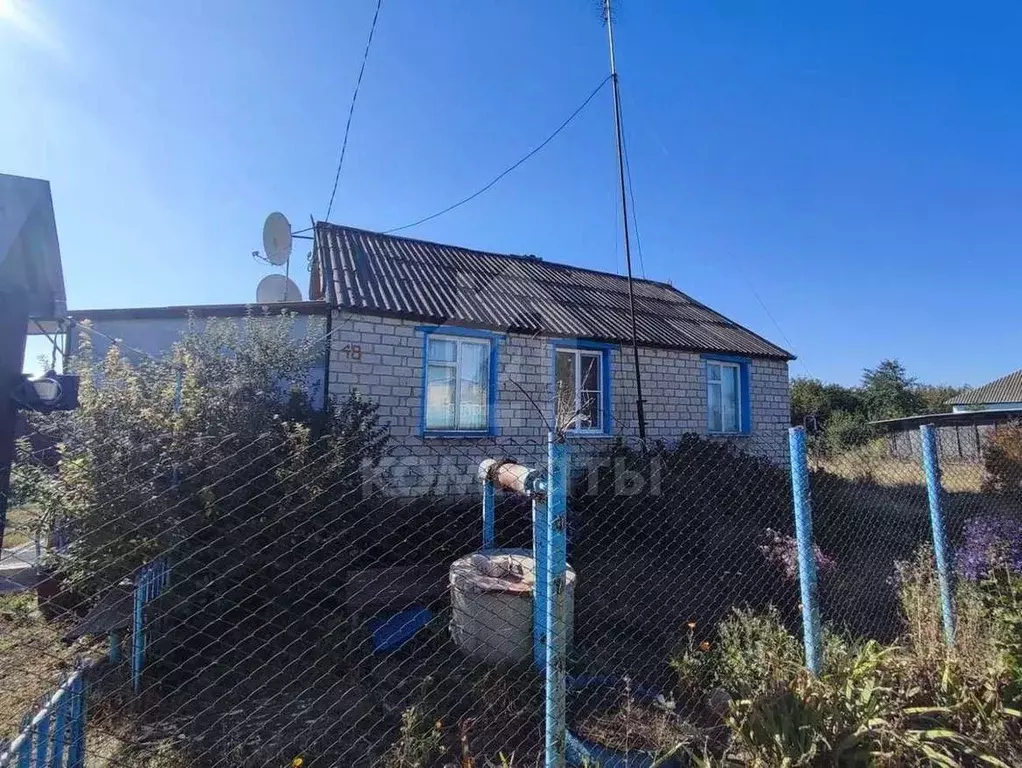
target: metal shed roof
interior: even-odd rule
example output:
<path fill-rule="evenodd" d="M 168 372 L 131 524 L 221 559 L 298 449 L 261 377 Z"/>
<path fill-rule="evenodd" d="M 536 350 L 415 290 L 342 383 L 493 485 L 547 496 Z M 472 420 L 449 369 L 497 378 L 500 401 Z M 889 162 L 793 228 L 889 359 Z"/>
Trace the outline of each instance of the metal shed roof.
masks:
<path fill-rule="evenodd" d="M 536 257 L 492 253 L 319 222 L 316 226 L 316 264 L 328 280 L 311 288 L 310 295 L 322 293 L 328 302 L 348 311 L 387 315 L 430 322 L 481 327 L 510 332 L 631 343 L 631 329 L 626 277 L 543 260 Z M 790 353 L 662 282 L 634 280 L 637 334 L 639 345 L 786 359 L 794 359 Z"/>
<path fill-rule="evenodd" d="M 1022 369 L 1012 373 L 976 388 L 965 391 L 947 401 L 949 405 L 971 405 L 1005 403 L 1022 403 Z"/>

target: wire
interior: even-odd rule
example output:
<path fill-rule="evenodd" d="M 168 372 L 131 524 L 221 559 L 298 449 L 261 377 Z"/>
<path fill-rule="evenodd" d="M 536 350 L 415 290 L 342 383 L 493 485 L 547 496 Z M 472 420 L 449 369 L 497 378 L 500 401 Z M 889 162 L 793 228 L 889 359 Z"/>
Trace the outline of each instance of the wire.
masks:
<path fill-rule="evenodd" d="M 461 200 L 437 212 L 419 219 L 411 223 L 385 230 L 383 234 L 389 234 L 414 227 L 443 215 L 469 202 L 487 191 L 495 185 L 502 179 L 522 165 L 546 146 L 579 115 L 606 84 L 610 79 L 609 74 L 587 97 L 575 111 L 564 121 L 541 143 L 516 162 L 503 171 L 487 184 L 475 192 Z"/>
<path fill-rule="evenodd" d="M 647 277 L 644 262 L 638 223 L 637 218 L 637 210 L 635 202 L 626 137 L 622 122 L 622 145 L 625 163 L 628 190 L 631 206 L 631 215 L 641 272 L 644 279 Z"/>
<path fill-rule="evenodd" d="M 325 221 L 329 221 L 345 156 L 352 121 L 356 103 L 363 77 L 377 22 L 382 4 L 382 0 L 377 0 L 375 12 L 371 24 L 359 72 L 349 108 L 340 154 L 332 190 L 326 212 Z"/>

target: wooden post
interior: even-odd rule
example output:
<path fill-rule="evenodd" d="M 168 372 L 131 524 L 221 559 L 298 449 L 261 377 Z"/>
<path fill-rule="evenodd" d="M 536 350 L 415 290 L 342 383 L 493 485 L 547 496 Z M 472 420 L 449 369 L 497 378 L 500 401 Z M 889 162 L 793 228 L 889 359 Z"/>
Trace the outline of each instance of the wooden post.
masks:
<path fill-rule="evenodd" d="M 11 396 L 14 387 L 20 383 L 23 367 L 29 314 L 27 297 L 22 289 L 12 286 L 5 291 L 0 291 L 0 550 L 3 545 L 3 538 L 6 522 L 11 469 L 14 457 L 15 433 L 17 410 Z"/>

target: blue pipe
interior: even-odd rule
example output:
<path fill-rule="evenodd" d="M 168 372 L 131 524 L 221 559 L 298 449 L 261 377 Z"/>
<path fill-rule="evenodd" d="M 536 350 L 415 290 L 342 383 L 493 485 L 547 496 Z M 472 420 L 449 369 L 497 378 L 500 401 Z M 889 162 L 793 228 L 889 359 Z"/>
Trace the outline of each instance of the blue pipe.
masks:
<path fill-rule="evenodd" d="M 495 491 L 493 483 L 487 479 L 483 480 L 483 508 L 482 513 L 483 539 L 482 543 L 483 549 L 492 549 L 495 545 Z"/>
<path fill-rule="evenodd" d="M 942 486 L 936 435 L 933 425 L 922 425 L 921 430 L 922 460 L 926 480 L 934 550 L 939 582 L 945 643 L 949 649 L 953 649 L 955 642 L 955 620 L 952 576 L 947 548 L 946 535 L 942 507 Z"/>
<path fill-rule="evenodd" d="M 545 651 L 545 747 L 546 768 L 563 768 L 565 763 L 566 721 L 566 635 L 567 619 L 565 609 L 567 585 L 566 538 L 568 467 L 568 447 L 552 433 L 549 437 L 548 464 L 546 535 L 547 544 L 544 561 L 538 567 L 544 572 L 547 589 L 544 606 L 546 646 Z"/>
<path fill-rule="evenodd" d="M 805 433 L 803 427 L 791 427 L 789 431 L 789 442 L 797 547 L 804 641 L 807 669 L 814 675 L 819 675 L 821 655 L 820 621 L 817 600 L 817 575 L 813 548 L 812 515 Z"/>

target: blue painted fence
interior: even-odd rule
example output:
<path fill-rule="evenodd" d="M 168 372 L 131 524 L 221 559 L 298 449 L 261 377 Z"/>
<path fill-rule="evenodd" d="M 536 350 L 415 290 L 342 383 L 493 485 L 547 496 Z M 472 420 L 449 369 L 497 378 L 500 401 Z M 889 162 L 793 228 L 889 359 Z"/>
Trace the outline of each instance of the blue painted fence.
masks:
<path fill-rule="evenodd" d="M 0 768 L 12 767 L 21 768 L 82 768 L 85 760 L 85 748 L 87 683 L 85 675 L 88 665 L 80 665 L 35 714 L 26 717 L 20 733 L 0 755 Z"/>
<path fill-rule="evenodd" d="M 146 653 L 149 642 L 149 634 L 147 605 L 158 597 L 169 586 L 170 568 L 166 558 L 159 558 L 139 568 L 136 575 L 133 606 L 131 668 L 132 687 L 136 693 L 140 692 L 142 672 L 146 659 Z"/>

